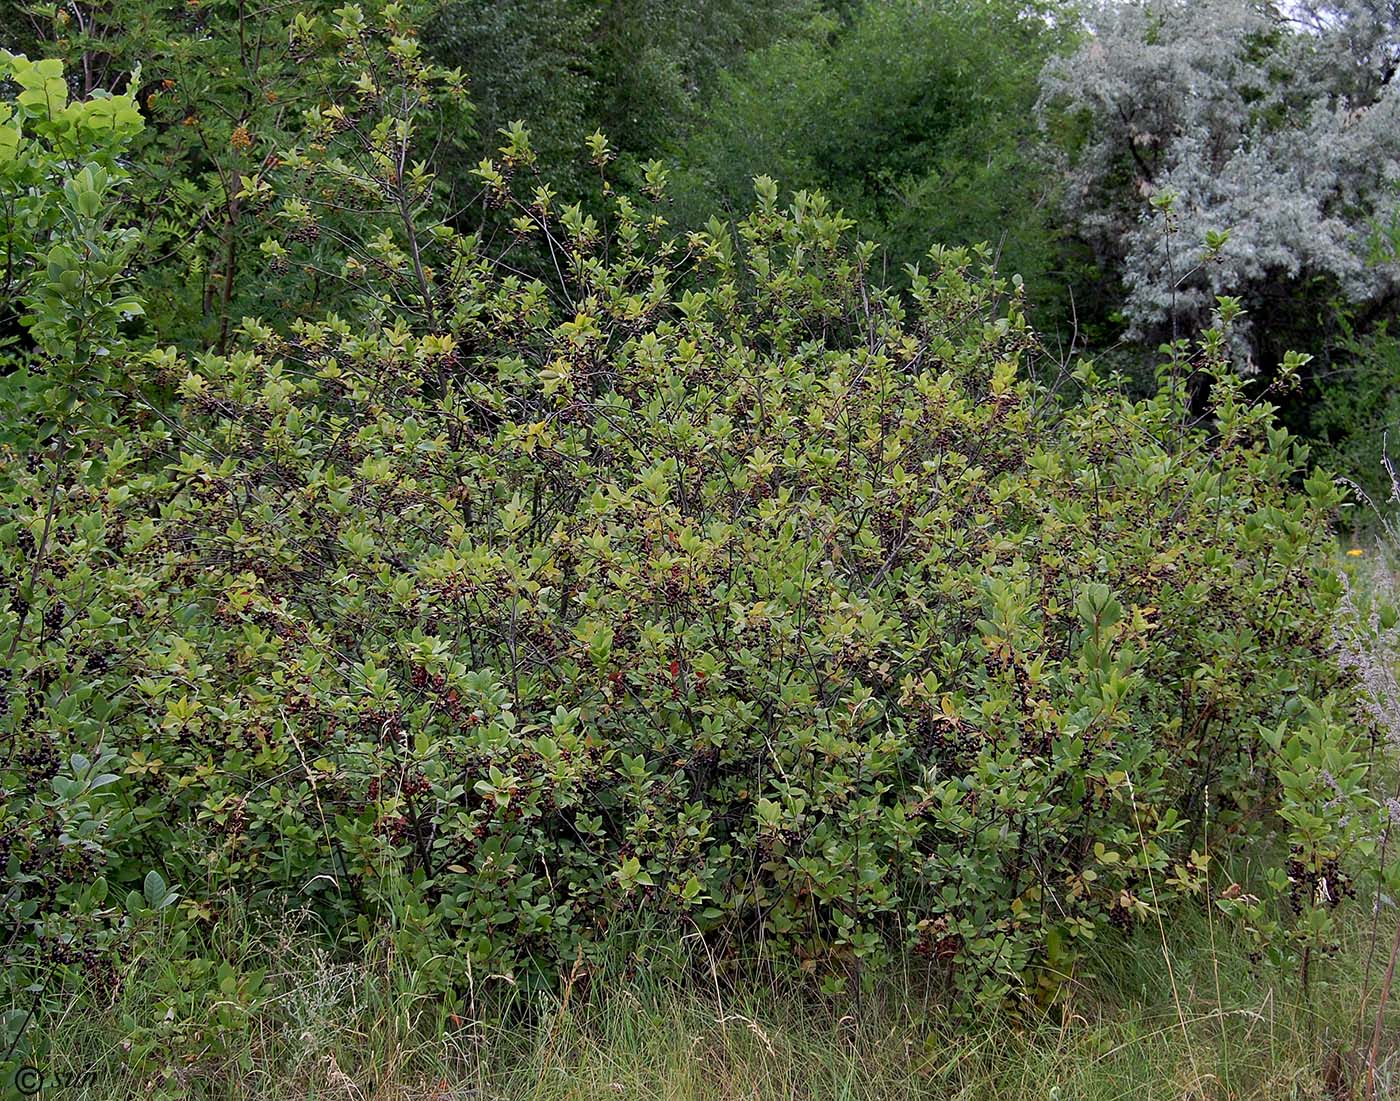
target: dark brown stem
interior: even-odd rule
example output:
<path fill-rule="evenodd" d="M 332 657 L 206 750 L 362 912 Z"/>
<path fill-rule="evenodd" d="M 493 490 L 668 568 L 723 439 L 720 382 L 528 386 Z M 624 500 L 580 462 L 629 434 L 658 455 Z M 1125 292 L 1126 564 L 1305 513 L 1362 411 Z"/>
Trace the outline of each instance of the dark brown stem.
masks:
<path fill-rule="evenodd" d="M 1397 921 L 1396 929 L 1386 972 L 1382 983 L 1370 1048 L 1368 1053 L 1366 1097 L 1375 1098 L 1375 1070 L 1380 1046 L 1385 1009 L 1391 989 L 1397 964 L 1397 956 L 1400 956 L 1400 921 Z"/>
<path fill-rule="evenodd" d="M 238 202 L 237 198 L 231 198 L 228 209 L 228 221 L 225 233 L 225 255 L 221 295 L 219 336 L 217 345 L 219 354 L 223 356 L 227 352 L 232 295 L 237 265 L 237 234 Z"/>

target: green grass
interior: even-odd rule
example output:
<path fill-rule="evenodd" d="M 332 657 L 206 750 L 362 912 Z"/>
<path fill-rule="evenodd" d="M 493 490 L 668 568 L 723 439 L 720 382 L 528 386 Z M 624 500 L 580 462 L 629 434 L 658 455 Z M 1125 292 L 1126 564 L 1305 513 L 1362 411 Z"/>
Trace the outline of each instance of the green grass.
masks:
<path fill-rule="evenodd" d="M 1365 1012 L 1360 982 L 1369 945 L 1369 923 L 1359 917 L 1340 956 L 1315 968 L 1306 994 L 1294 975 L 1252 966 L 1242 945 L 1202 913 L 1180 914 L 1123 942 L 1107 945 L 1068 985 L 1062 1010 L 1037 1020 L 1004 1019 L 973 1029 L 948 1017 L 928 990 L 907 977 L 892 976 L 864 997 L 822 1001 L 792 985 L 720 982 L 701 965 L 685 983 L 638 976 L 577 976 L 567 996 L 527 1004 L 522 994 L 481 1016 L 515 1023 L 489 1025 L 448 1016 L 440 1001 L 422 993 L 416 969 L 384 943 L 352 962 L 334 960 L 293 918 L 260 921 L 232 913 L 219 924 L 212 946 L 237 975 L 268 968 L 261 995 L 218 988 L 216 979 L 192 977 L 176 946 L 156 940 L 128 970 L 128 980 L 116 1002 L 99 1012 L 51 993 L 28 1033 L 41 1049 L 27 1058 L 51 1077 L 83 1072 L 87 1097 L 335 1098 L 353 1101 L 461 1098 L 560 1101 L 608 1098 L 851 1101 L 929 1098 L 1046 1101 L 1129 1099 L 1315 1098 L 1326 1101 L 1358 1095 L 1389 934 L 1383 927 Z M 11 990 L 11 1007 L 26 1005 L 24 991 Z M 182 999 L 169 994 L 176 979 L 188 988 Z M 1383 1073 L 1378 1097 L 1390 1096 Z"/>

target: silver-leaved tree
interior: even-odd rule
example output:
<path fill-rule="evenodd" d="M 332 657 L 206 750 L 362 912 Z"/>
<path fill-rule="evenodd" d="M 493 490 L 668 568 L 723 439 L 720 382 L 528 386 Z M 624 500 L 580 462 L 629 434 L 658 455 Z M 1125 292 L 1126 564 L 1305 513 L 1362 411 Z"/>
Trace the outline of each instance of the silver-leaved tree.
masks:
<path fill-rule="evenodd" d="M 1065 209 L 1072 224 L 1106 270 L 1120 274 L 1128 335 L 1151 339 L 1186 331 L 1208 314 L 1217 293 L 1239 294 L 1256 322 L 1248 353 L 1272 358 L 1261 346 L 1263 332 L 1285 330 L 1292 339 L 1332 301 L 1375 312 L 1393 304 L 1400 285 L 1400 265 L 1375 261 L 1374 228 L 1394 218 L 1400 162 L 1400 4 L 1394 0 L 1264 3 L 1247 0 L 1133 0 L 1090 7 L 1084 41 L 1073 55 L 1052 60 L 1042 73 L 1041 119 L 1063 159 Z"/>

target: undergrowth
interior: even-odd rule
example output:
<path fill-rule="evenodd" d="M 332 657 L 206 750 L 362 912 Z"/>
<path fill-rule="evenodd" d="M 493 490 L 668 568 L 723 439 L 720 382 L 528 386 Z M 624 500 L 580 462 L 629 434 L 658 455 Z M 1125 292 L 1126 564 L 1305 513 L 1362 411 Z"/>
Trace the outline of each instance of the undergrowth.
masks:
<path fill-rule="evenodd" d="M 184 967 L 183 933 L 152 936 L 115 1003 L 31 1021 L 24 1042 L 48 1092 L 68 1086 L 65 1096 L 335 1098 L 353 1101 L 630 1098 L 715 1099 L 1105 1099 L 1337 1098 L 1359 1096 L 1372 1023 L 1359 991 L 1375 992 L 1377 970 L 1368 921 L 1351 922 L 1340 954 L 1303 989 L 1296 974 L 1255 964 L 1235 927 L 1194 906 L 1161 925 L 1103 943 L 1071 980 L 1058 1013 L 1030 1018 L 1002 1018 L 973 1029 L 943 1012 L 929 987 L 912 974 L 892 975 L 869 993 L 831 1001 L 786 980 L 732 982 L 710 968 L 701 950 L 686 984 L 623 954 L 594 971 L 578 970 L 560 993 L 506 995 L 478 1021 L 456 1017 L 419 992 L 413 965 L 395 952 L 391 930 L 344 959 L 309 932 L 304 915 L 254 916 L 234 908 L 203 951 L 243 978 L 241 989 L 221 989 L 217 970 L 186 986 L 188 1002 L 172 999 L 169 969 Z M 1395 1054 L 1388 1040 L 1378 1065 L 1377 1097 L 1394 1096 Z"/>

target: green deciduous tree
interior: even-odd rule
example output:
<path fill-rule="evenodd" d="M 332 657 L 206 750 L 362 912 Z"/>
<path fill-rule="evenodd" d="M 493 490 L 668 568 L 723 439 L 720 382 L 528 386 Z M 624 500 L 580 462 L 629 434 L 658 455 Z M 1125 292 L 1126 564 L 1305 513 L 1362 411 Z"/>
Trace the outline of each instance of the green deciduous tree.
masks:
<path fill-rule="evenodd" d="M 600 3 L 589 0 L 456 0 L 445 5 L 425 33 L 434 57 L 469 74 L 471 93 L 481 112 L 481 156 L 493 149 L 498 130 L 526 118 L 548 182 L 569 202 L 590 196 L 595 173 L 579 153 L 586 135 L 602 129 L 625 165 L 639 164 L 673 147 L 699 118 L 722 73 L 773 41 L 799 29 L 816 9 L 815 0 L 784 0 L 756 5 L 743 0 L 610 0 Z"/>
<path fill-rule="evenodd" d="M 721 203 L 742 204 L 753 176 L 768 173 L 790 189 L 821 187 L 887 251 L 882 262 L 894 277 L 905 264 L 922 259 L 929 239 L 958 244 L 990 241 L 1004 271 L 1018 271 L 1031 281 L 1032 301 L 1044 303 L 1051 316 L 1059 306 L 1055 235 L 1046 203 L 1052 184 L 1036 160 L 1032 113 L 1039 68 L 1064 39 L 1054 18 L 1059 5 L 943 0 L 874 0 L 857 8 L 848 28 L 829 21 L 802 37 L 773 45 L 725 81 L 704 122 L 679 156 L 696 211 Z"/>

